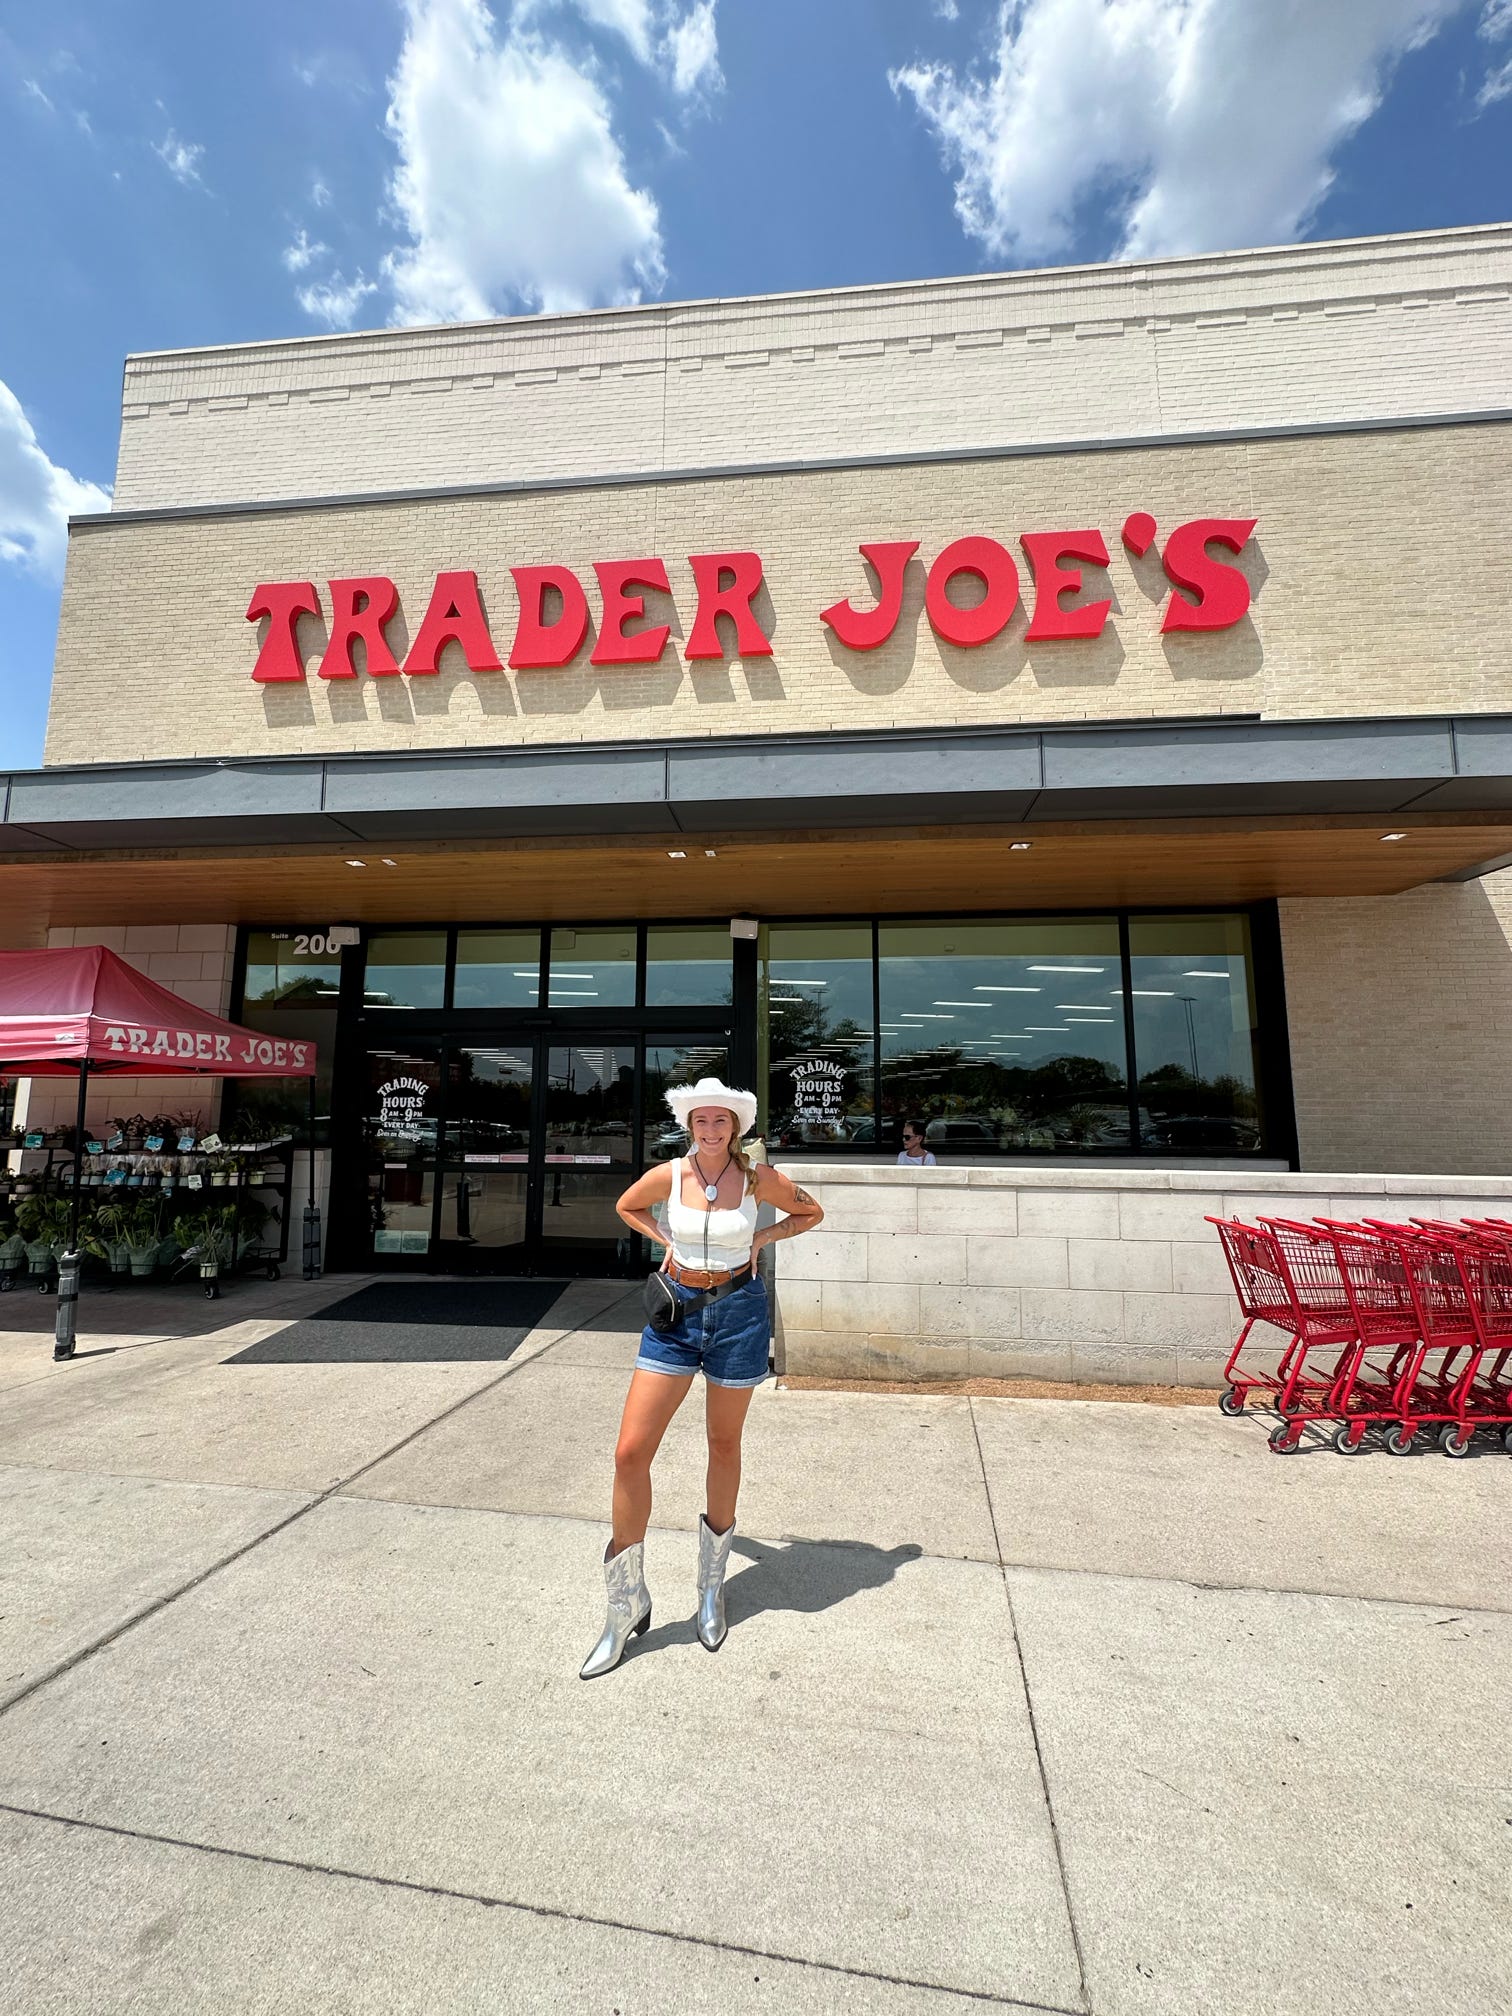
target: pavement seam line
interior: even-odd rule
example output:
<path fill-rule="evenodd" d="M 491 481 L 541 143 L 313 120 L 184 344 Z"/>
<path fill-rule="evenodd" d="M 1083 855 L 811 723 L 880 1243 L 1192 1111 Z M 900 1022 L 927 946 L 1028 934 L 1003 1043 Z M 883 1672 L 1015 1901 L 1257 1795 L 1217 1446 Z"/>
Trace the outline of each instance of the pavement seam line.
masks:
<path fill-rule="evenodd" d="M 460 1398 L 356 1470 L 319 1492 L 278 1522 L 116 1624 L 112 1629 L 39 1675 L 0 1705 L 0 1718 L 67 1673 L 292 1525 L 316 1510 L 373 1467 L 395 1455 L 409 1443 L 532 1363 L 537 1353 L 530 1360 L 508 1362 L 496 1378 Z M 555 1339 L 559 1342 L 607 1311 L 602 1308 Z M 84 1471 L 51 1474 L 110 1474 Z"/>
<path fill-rule="evenodd" d="M 1092 2008 L 1082 1940 L 1069 1885 L 1059 1827 L 1048 1778 L 1038 1725 L 1002 1548 L 990 1484 L 981 1447 L 972 1397 L 967 1396 L 980 1473 L 992 1530 L 1016 1663 L 1019 1670 L 1038 1774 L 1077 1965 L 1083 2010 L 1090 2016 Z"/>
<path fill-rule="evenodd" d="M 147 1830 L 0 1802 L 0 1813 L 131 1841 L 147 1843 L 289 1871 L 521 1913 L 568 1924 L 589 1926 L 717 1952 L 965 1999 L 1008 2010 L 1032 2012 L 1032 2016 L 1086 2016 L 1086 2011 L 991 1994 L 985 1991 L 887 1974 L 803 1955 L 794 1955 L 656 1927 L 648 1927 L 580 1912 L 434 1884 L 176 1837 Z"/>

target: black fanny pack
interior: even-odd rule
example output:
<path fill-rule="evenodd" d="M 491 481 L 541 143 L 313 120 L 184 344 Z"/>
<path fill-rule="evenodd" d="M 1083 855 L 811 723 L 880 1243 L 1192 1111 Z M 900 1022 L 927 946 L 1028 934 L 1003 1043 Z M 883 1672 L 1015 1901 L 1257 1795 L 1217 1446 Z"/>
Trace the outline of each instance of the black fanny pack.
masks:
<path fill-rule="evenodd" d="M 703 1308 L 744 1286 L 753 1278 L 753 1266 L 748 1263 L 746 1267 L 736 1271 L 729 1281 L 697 1293 L 686 1301 L 677 1296 L 671 1279 L 665 1273 L 656 1272 L 647 1277 L 643 1292 L 643 1304 L 647 1323 L 653 1330 L 664 1331 L 674 1328 L 683 1315 Z"/>

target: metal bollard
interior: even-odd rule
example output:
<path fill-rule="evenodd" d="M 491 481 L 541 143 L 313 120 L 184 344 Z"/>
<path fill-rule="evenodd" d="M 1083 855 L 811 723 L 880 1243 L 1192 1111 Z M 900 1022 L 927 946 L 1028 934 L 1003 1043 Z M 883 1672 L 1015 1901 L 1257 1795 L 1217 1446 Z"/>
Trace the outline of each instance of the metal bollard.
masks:
<path fill-rule="evenodd" d="M 76 1251 L 67 1251 L 59 1256 L 59 1268 L 53 1357 L 56 1362 L 70 1358 L 75 1354 L 76 1314 L 82 1256 Z"/>
<path fill-rule="evenodd" d="M 303 1278 L 308 1281 L 317 1278 L 321 1275 L 321 1216 L 318 1206 L 311 1202 L 305 1206 L 303 1216 Z"/>

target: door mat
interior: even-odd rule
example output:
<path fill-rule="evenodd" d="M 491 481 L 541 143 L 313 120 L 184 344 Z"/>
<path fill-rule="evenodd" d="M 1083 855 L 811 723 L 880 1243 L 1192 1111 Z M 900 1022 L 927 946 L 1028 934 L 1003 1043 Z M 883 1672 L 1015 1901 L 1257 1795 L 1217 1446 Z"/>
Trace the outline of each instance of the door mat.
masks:
<path fill-rule="evenodd" d="M 1063 1382 L 1028 1378 L 977 1376 L 955 1379 L 923 1379 L 915 1381 L 892 1381 L 863 1379 L 833 1380 L 817 1376 L 779 1375 L 776 1385 L 796 1391 L 833 1391 L 931 1396 L 957 1396 L 1123 1402 L 1164 1406 L 1215 1406 L 1220 1389 L 1133 1384 Z"/>
<path fill-rule="evenodd" d="M 567 1285 L 565 1281 L 503 1279 L 433 1283 L 414 1281 L 370 1284 L 226 1360 L 232 1364 L 280 1364 L 348 1362 L 506 1361 L 541 1323 Z"/>

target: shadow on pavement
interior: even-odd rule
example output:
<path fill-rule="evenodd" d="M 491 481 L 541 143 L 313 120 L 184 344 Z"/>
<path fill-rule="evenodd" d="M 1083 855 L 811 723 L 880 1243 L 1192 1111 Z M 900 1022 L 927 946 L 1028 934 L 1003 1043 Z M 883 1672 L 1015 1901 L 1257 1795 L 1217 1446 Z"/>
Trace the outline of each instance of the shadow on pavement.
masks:
<path fill-rule="evenodd" d="M 730 1628 L 768 1611 L 818 1615 L 863 1591 L 884 1586 L 894 1579 L 899 1568 L 923 1556 L 925 1549 L 915 1541 L 884 1549 L 861 1541 L 793 1538 L 779 1547 L 744 1539 L 737 1531 L 725 1591 L 726 1620 Z M 691 1586 L 660 1600 L 686 1612 L 649 1630 L 626 1651 L 625 1660 L 658 1646 L 695 1638 L 696 1595 Z M 659 1604 L 655 1559 L 650 1557 L 645 1570 L 656 1618 Z M 736 1572 L 736 1556 L 750 1564 Z"/>

